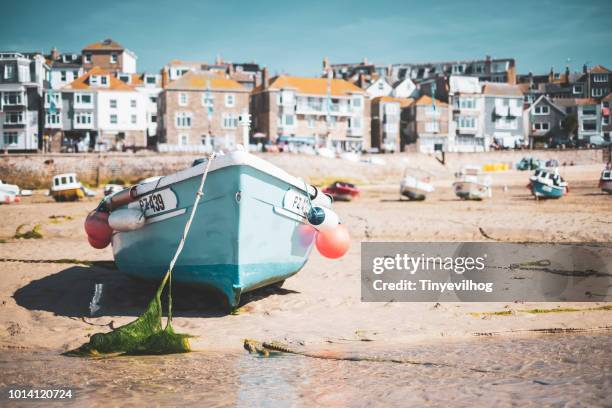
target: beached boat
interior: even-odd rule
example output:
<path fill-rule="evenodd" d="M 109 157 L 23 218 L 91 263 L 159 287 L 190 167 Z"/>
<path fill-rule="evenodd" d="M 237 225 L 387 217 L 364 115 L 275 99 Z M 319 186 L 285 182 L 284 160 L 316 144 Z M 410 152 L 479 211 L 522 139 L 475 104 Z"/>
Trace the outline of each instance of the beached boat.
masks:
<path fill-rule="evenodd" d="M 425 200 L 427 194 L 434 191 L 434 187 L 430 184 L 424 181 L 420 180 L 415 177 L 408 175 L 404 175 L 400 183 L 400 194 L 412 200 L 420 201 Z"/>
<path fill-rule="evenodd" d="M 59 174 L 53 177 L 50 191 L 50 195 L 57 201 L 76 201 L 86 197 L 86 192 L 84 186 L 79 182 L 75 173 L 67 173 L 63 174 Z"/>
<path fill-rule="evenodd" d="M 467 200 L 481 200 L 485 198 L 491 198 L 492 194 L 491 184 L 491 180 L 490 176 L 483 175 L 479 167 L 475 166 L 464 166 L 461 171 L 455 174 L 456 180 L 453 184 L 453 189 L 455 193 L 459 198 Z"/>
<path fill-rule="evenodd" d="M 528 187 L 536 198 L 551 198 L 556 199 L 561 197 L 569 192 L 569 187 L 566 181 L 558 174 L 558 170 L 537 169 L 534 174 L 530 177 L 530 181 Z"/>
<path fill-rule="evenodd" d="M 359 195 L 360 191 L 355 184 L 340 181 L 336 181 L 323 189 L 323 193 L 330 195 L 334 200 L 339 201 L 350 201 Z"/>
<path fill-rule="evenodd" d="M 608 167 L 602 171 L 599 183 L 599 186 L 603 192 L 605 192 L 609 194 L 612 194 L 612 168 Z"/>
<path fill-rule="evenodd" d="M 19 186 L 12 184 L 6 183 L 2 180 L 0 180 L 0 192 L 11 194 L 17 197 L 24 196 L 31 196 L 32 194 L 32 190 L 21 189 Z"/>
<path fill-rule="evenodd" d="M 14 194 L 11 192 L 4 191 L 0 191 L 0 204 L 10 204 L 16 202 L 17 202 L 19 197 Z"/>
<path fill-rule="evenodd" d="M 244 151 L 234 151 L 213 159 L 205 183 L 203 194 L 182 252 L 174 268 L 173 279 L 178 282 L 209 287 L 222 293 L 231 307 L 238 305 L 241 294 L 263 286 L 281 282 L 299 271 L 305 264 L 311 251 L 315 235 L 305 216 L 309 204 L 306 194 L 310 195 L 313 205 L 331 208 L 331 198 L 268 162 Z M 142 183 L 106 198 L 103 202 L 113 206 L 108 221 L 113 230 L 112 247 L 116 264 L 121 272 L 137 277 L 157 281 L 164 275 L 179 243 L 207 162 L 203 159 L 188 169 L 146 183 Z M 123 227 L 118 231 L 113 217 L 120 220 Z M 130 215 L 134 214 L 134 222 L 124 222 Z"/>

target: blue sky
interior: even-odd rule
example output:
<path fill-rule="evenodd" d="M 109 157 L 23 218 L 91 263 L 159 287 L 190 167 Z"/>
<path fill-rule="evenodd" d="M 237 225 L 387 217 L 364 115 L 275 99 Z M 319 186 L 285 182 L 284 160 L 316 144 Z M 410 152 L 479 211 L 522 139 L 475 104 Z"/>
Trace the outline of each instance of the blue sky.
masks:
<path fill-rule="evenodd" d="M 600 64 L 612 69 L 612 0 L 579 1 L 549 0 L 470 1 L 466 0 L 334 2 L 318 1 L 200 1 L 194 0 L 166 1 L 121 1 L 107 0 L 87 5 L 83 2 L 19 0 L 5 2 L 2 7 L 2 22 L 0 26 L 0 50 L 47 51 L 54 46 L 63 51 L 79 51 L 87 44 L 110 37 L 138 54 L 138 70 L 157 71 L 167 62 L 173 59 L 212 61 L 218 53 L 226 60 L 238 62 L 255 61 L 270 68 L 272 74 L 282 72 L 308 76 L 320 74 L 322 57 L 327 56 L 331 62 L 358 62 L 364 58 L 379 63 L 414 62 L 482 58 L 486 55 L 516 58 L 519 72 L 548 72 L 551 65 L 562 70 L 569 57 L 572 69 L 579 70 L 583 63 Z"/>

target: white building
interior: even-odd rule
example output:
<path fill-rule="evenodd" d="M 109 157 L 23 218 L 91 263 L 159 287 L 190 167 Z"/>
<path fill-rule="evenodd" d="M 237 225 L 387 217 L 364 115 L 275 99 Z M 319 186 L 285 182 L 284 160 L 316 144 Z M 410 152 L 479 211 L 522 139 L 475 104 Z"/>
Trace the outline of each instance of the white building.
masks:
<path fill-rule="evenodd" d="M 464 152 L 477 152 L 488 151 L 490 144 L 485 138 L 484 125 L 484 114 L 485 106 L 482 92 L 482 88 L 477 77 L 457 76 L 451 76 L 449 79 L 449 104 L 452 111 L 451 118 L 449 125 L 449 151 Z"/>

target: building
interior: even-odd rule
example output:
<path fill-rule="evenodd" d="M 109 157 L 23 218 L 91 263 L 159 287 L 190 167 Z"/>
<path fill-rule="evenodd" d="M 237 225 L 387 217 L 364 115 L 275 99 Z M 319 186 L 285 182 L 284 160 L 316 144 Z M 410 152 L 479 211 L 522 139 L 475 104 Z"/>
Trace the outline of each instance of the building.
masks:
<path fill-rule="evenodd" d="M 403 135 L 402 140 L 402 151 L 406 146 L 414 144 L 418 152 L 425 153 L 432 153 L 437 150 L 450 151 L 454 151 L 452 139 L 449 138 L 449 116 L 450 118 L 449 106 L 447 103 L 434 99 L 426 95 L 422 95 L 413 103 L 406 106 L 402 109 L 402 124 L 404 124 L 402 131 Z"/>
<path fill-rule="evenodd" d="M 82 66 L 86 72 L 96 67 L 100 68 L 111 73 L 137 73 L 137 58 L 135 54 L 118 43 L 111 39 L 107 39 L 89 45 L 82 49 Z"/>
<path fill-rule="evenodd" d="M 250 105 L 252 117 L 252 134 L 256 141 L 279 143 L 303 143 L 327 147 L 345 151 L 359 151 L 369 148 L 370 106 L 366 91 L 343 79 L 294 77 L 282 75 L 267 79 L 267 70 L 264 70 L 263 83 L 252 91 Z"/>
<path fill-rule="evenodd" d="M 61 53 L 56 49 L 54 47 L 49 55 L 46 56 L 47 62 L 50 68 L 50 84 L 52 89 L 57 90 L 66 85 L 72 82 L 85 73 L 82 64 L 82 58 L 81 54 L 71 53 Z"/>
<path fill-rule="evenodd" d="M 612 72 L 601 65 L 597 65 L 589 69 L 588 69 L 586 65 L 583 68 L 583 74 L 577 82 L 582 85 L 584 91 L 581 98 L 593 98 L 598 101 L 600 101 L 612 91 Z"/>
<path fill-rule="evenodd" d="M 64 147 L 75 150 L 83 150 L 92 149 L 104 151 L 114 149 L 122 150 L 126 148 L 139 149 L 147 146 L 147 132 L 146 106 L 149 101 L 144 93 L 137 91 L 135 87 L 118 79 L 115 74 L 99 67 L 94 67 L 76 80 L 61 89 L 61 103 L 59 123 L 53 120 L 53 125 L 49 124 L 46 127 L 55 129 L 61 127 Z M 47 115 L 51 117 L 50 109 L 46 108 Z"/>
<path fill-rule="evenodd" d="M 528 135 L 529 139 L 529 145 L 532 147 L 544 147 L 560 145 L 568 145 L 572 136 L 564 127 L 564 120 L 566 116 L 566 112 L 564 108 L 554 103 L 552 99 L 547 96 L 543 95 L 531 104 L 531 105 L 524 113 L 524 119 L 529 125 Z"/>
<path fill-rule="evenodd" d="M 449 109 L 452 109 L 451 120 L 449 124 L 449 151 L 466 152 L 477 152 L 488 151 L 492 140 L 485 137 L 484 126 L 484 99 L 479 81 L 477 77 L 451 76 L 449 80 Z"/>
<path fill-rule="evenodd" d="M 365 57 L 361 63 L 351 63 L 329 64 L 329 59 L 325 58 L 323 60 L 323 72 L 322 77 L 327 77 L 327 73 L 331 71 L 335 79 L 343 79 L 356 85 L 363 89 L 367 88 L 375 81 L 381 77 L 387 81 L 392 81 L 391 75 L 391 66 L 387 65 L 371 64 Z M 383 95 L 374 95 L 378 97 Z"/>
<path fill-rule="evenodd" d="M 176 80 L 188 72 L 207 72 L 221 74 L 237 82 L 243 86 L 249 91 L 261 84 L 262 74 L 262 69 L 256 62 L 244 63 L 233 63 L 224 61 L 218 56 L 214 64 L 210 64 L 203 62 L 193 62 L 177 60 L 173 60 L 164 66 L 161 71 L 162 79 L 162 86 L 164 87 L 169 83 Z"/>
<path fill-rule="evenodd" d="M 162 91 L 160 74 L 142 73 L 135 74 L 117 73 L 116 77 L 120 80 L 129 85 L 133 86 L 135 90 L 143 94 L 144 105 L 144 112 L 146 119 L 147 126 L 146 130 L 147 144 L 149 147 L 157 145 L 158 109 L 158 101 L 159 95 Z"/>
<path fill-rule="evenodd" d="M 612 92 L 606 96 L 606 97 L 602 99 L 601 105 L 602 117 L 602 125 L 603 137 L 606 142 L 612 142 L 612 121 L 611 117 L 612 97 Z"/>
<path fill-rule="evenodd" d="M 230 148 L 239 143 L 243 143 L 243 129 L 239 124 L 240 116 L 248 114 L 249 91 L 239 83 L 222 75 L 208 72 L 201 72 L 189 71 L 170 83 L 164 88 L 159 97 L 159 115 L 158 130 L 160 143 L 157 147 L 161 150 L 177 150 L 194 151 L 226 148 Z"/>
<path fill-rule="evenodd" d="M 377 149 L 382 152 L 399 152 L 401 148 L 401 135 L 400 130 L 401 126 L 401 114 L 402 110 L 414 102 L 414 99 L 398 98 L 387 96 L 380 96 L 372 99 L 371 104 L 371 147 Z"/>
<path fill-rule="evenodd" d="M 567 116 L 575 116 L 577 125 L 576 137 L 579 144 L 593 144 L 597 145 L 601 143 L 603 139 L 602 118 L 602 104 L 593 98 L 559 98 L 553 99 L 554 103 L 564 108 Z"/>
<path fill-rule="evenodd" d="M 48 76 L 49 68 L 42 54 L 26 54 L 14 52 L 0 52 L 0 135 L 0 151 L 8 152 L 25 151 L 36 151 L 42 147 L 42 133 L 45 119 L 41 116 L 44 90 L 49 87 Z"/>
<path fill-rule="evenodd" d="M 526 141 L 524 136 L 523 113 L 524 96 L 519 86 L 502 83 L 484 83 L 482 91 L 484 98 L 484 133 L 486 140 L 490 140 L 494 145 L 505 148 L 513 148 L 525 145 Z"/>

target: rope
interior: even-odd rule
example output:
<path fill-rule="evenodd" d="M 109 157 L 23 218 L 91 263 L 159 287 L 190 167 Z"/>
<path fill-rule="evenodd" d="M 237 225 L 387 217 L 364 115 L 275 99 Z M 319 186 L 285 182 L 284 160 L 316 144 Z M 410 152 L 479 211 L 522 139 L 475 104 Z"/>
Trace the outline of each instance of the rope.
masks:
<path fill-rule="evenodd" d="M 162 281 L 162 286 L 168 281 L 168 317 L 167 326 L 171 324 L 172 318 L 172 296 L 171 298 L 172 281 L 171 277 L 174 266 L 183 249 L 189 231 L 195 215 L 197 207 L 203 195 L 203 190 L 206 178 L 210 168 L 212 161 L 215 157 L 215 153 L 211 153 L 208 158 L 200 183 L 189 218 L 186 224 L 180 241 L 174 256 L 171 261 L 168 269 Z"/>

